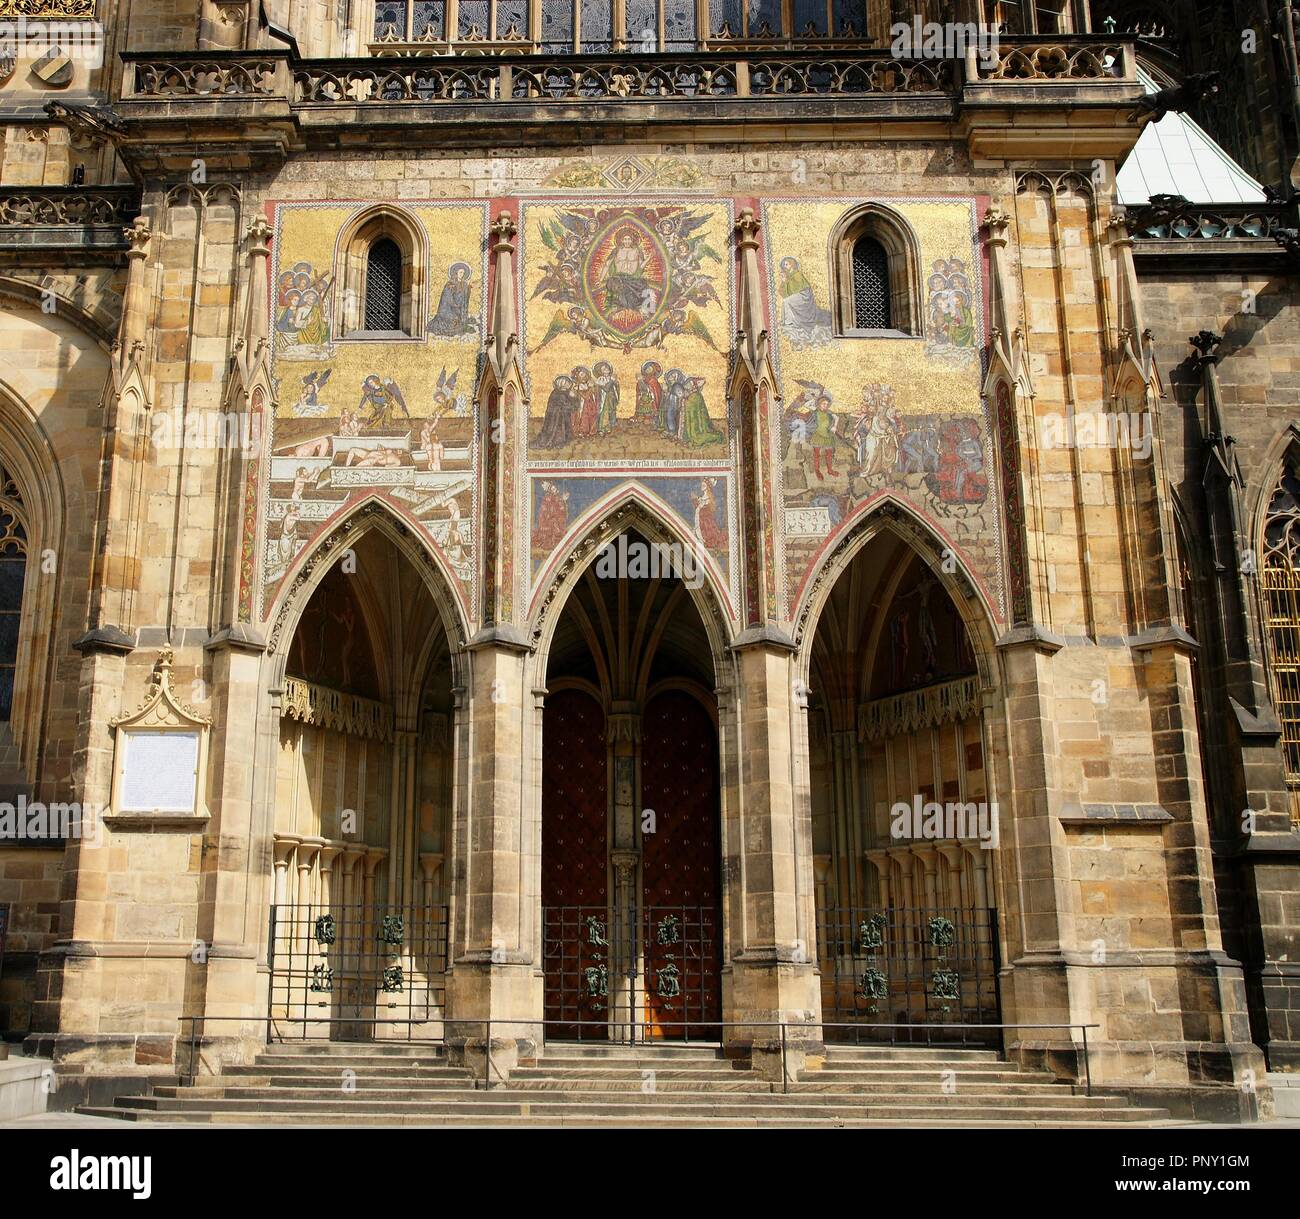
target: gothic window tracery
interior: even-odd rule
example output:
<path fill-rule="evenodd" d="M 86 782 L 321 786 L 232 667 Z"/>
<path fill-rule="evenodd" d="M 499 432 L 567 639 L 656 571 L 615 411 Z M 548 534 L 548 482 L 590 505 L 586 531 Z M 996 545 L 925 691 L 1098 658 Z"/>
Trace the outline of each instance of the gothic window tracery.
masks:
<path fill-rule="evenodd" d="M 20 626 L 28 549 L 28 537 L 22 500 L 16 483 L 4 468 L 0 466 L 0 723 L 7 723 L 11 717 L 15 684 Z"/>
<path fill-rule="evenodd" d="M 402 253 L 396 242 L 385 236 L 374 242 L 368 251 L 367 262 L 365 308 L 365 329 L 372 332 L 395 331 L 401 329 L 401 301 Z"/>
<path fill-rule="evenodd" d="M 1265 598 L 1266 629 L 1274 702 L 1281 723 L 1287 785 L 1290 792 L 1292 821 L 1300 825 L 1300 455 L 1290 454 L 1268 505 L 1263 532 L 1262 580 Z"/>
<path fill-rule="evenodd" d="M 689 51 L 728 41 L 797 43 L 829 39 L 858 40 L 871 37 L 888 42 L 888 29 L 871 29 L 868 0 L 706 0 L 625 0 L 620 9 L 612 0 L 375 0 L 370 35 L 371 50 L 386 55 L 395 44 L 481 52 L 497 44 L 504 49 L 526 49 L 546 54 Z"/>
<path fill-rule="evenodd" d="M 867 234 L 855 241 L 852 250 L 852 282 L 854 327 L 859 330 L 888 329 L 891 325 L 888 255 L 879 241 Z"/>
<path fill-rule="evenodd" d="M 905 220 L 885 207 L 869 205 L 847 213 L 833 234 L 831 252 L 835 288 L 832 292 L 835 332 L 844 336 L 913 335 L 922 334 L 919 258 L 915 237 Z"/>

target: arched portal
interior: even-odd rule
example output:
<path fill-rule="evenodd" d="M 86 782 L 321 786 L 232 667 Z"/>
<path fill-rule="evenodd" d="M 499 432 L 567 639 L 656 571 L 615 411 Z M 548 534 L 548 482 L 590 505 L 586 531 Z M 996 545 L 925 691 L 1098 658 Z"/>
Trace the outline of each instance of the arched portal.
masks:
<path fill-rule="evenodd" d="M 316 581 L 285 647 L 274 805 L 274 873 L 269 951 L 271 1016 L 292 1036 L 440 1038 L 448 952 L 448 877 L 442 865 L 449 849 L 453 777 L 453 660 L 443 616 L 426 579 L 383 527 L 366 530 Z"/>
<path fill-rule="evenodd" d="M 549 1037 L 637 1039 L 716 1035 L 721 1013 L 722 944 L 718 738 L 713 650 L 686 582 L 700 577 L 678 545 L 654 543 L 633 529 L 619 535 L 579 577 L 556 624 L 548 653 L 542 753 L 542 886 L 545 1005 Z"/>
<path fill-rule="evenodd" d="M 979 671 L 966 625 L 942 582 L 904 537 L 884 529 L 862 547 L 843 570 L 822 607 L 809 658 L 809 764 L 823 1012 L 829 1038 L 907 1035 L 894 1026 L 925 1025 L 924 1038 L 943 1037 L 942 1024 L 994 1024 L 998 1020 L 996 919 L 993 896 L 998 817 L 990 793 Z"/>

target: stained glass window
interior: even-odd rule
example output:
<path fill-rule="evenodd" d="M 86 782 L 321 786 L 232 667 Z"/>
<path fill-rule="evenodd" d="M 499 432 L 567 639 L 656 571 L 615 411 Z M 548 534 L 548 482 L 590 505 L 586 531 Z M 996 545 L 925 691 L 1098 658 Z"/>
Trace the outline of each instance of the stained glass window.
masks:
<path fill-rule="evenodd" d="M 657 0 L 626 0 L 626 24 L 628 49 L 634 52 L 649 53 L 658 50 Z"/>
<path fill-rule="evenodd" d="M 27 537 L 22 518 L 22 506 L 16 485 L 6 472 L 0 467 L 0 722 L 8 722 L 11 718 L 23 594 L 26 573 Z"/>
<path fill-rule="evenodd" d="M 541 38 L 542 50 L 547 53 L 558 54 L 571 53 L 573 49 L 573 0 L 541 0 Z"/>
<path fill-rule="evenodd" d="M 528 0 L 498 0 L 496 7 L 496 38 L 501 39 L 525 39 L 529 35 Z"/>
<path fill-rule="evenodd" d="M 489 0 L 460 0 L 458 8 L 458 29 L 460 39 L 488 39 L 490 30 L 490 15 Z"/>
<path fill-rule="evenodd" d="M 406 36 L 406 0 L 378 0 L 375 6 L 374 37 L 376 41 L 397 41 L 404 40 Z"/>
<path fill-rule="evenodd" d="M 613 26 L 612 0 L 581 0 L 581 50 L 590 53 L 608 53 L 612 48 Z"/>
<path fill-rule="evenodd" d="M 862 0 L 832 0 L 832 35 L 839 37 L 863 37 L 866 25 L 865 14 L 865 7 Z"/>
<path fill-rule="evenodd" d="M 710 0 L 709 11 L 709 26 L 711 35 L 715 37 L 740 37 L 743 31 L 742 0 Z"/>
<path fill-rule="evenodd" d="M 891 328 L 888 256 L 880 242 L 869 236 L 862 236 L 854 244 L 852 254 L 852 280 L 855 329 L 862 330 Z"/>
<path fill-rule="evenodd" d="M 413 40 L 423 40 L 432 41 L 444 39 L 445 34 L 445 0 L 415 0 L 412 6 L 412 15 L 410 35 Z"/>
<path fill-rule="evenodd" d="M 1266 627 L 1275 706 L 1281 723 L 1286 780 L 1291 799 L 1291 821 L 1300 826 L 1300 472 L 1295 454 L 1291 455 L 1270 501 L 1265 523 L 1262 579 L 1265 596 Z"/>
<path fill-rule="evenodd" d="M 365 330 L 370 331 L 395 331 L 401 329 L 401 291 L 402 257 L 400 249 L 394 241 L 388 238 L 381 238 L 372 245 L 368 253 L 365 292 Z"/>
<path fill-rule="evenodd" d="M 826 35 L 827 9 L 825 0 L 793 0 L 793 32 L 796 36 L 819 35 Z"/>
<path fill-rule="evenodd" d="M 682 51 L 694 49 L 696 41 L 695 10 L 694 0 L 664 0 L 664 28 L 665 50 Z"/>
<path fill-rule="evenodd" d="M 757 38 L 779 36 L 782 30 L 781 0 L 748 0 L 748 36 Z"/>

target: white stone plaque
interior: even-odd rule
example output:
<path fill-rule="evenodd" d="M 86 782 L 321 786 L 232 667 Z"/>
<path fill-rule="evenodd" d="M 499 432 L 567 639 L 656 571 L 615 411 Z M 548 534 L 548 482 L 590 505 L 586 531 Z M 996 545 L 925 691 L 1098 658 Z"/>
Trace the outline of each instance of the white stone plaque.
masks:
<path fill-rule="evenodd" d="M 126 731 L 123 736 L 124 756 L 121 769 L 120 810 L 126 812 L 150 812 L 195 813 L 200 741 L 199 731 L 135 731 Z"/>

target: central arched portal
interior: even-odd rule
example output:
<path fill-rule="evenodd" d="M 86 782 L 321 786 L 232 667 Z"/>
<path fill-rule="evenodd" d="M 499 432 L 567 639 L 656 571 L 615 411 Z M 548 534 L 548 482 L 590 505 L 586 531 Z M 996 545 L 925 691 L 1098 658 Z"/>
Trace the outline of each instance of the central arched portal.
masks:
<path fill-rule="evenodd" d="M 542 757 L 542 883 L 545 1010 L 550 1038 L 618 1039 L 718 1037 L 721 1012 L 721 919 L 718 738 L 713 659 L 706 630 L 685 582 L 692 574 L 679 549 L 651 542 L 634 533 L 624 535 L 585 572 L 556 625 L 548 662 Z"/>

